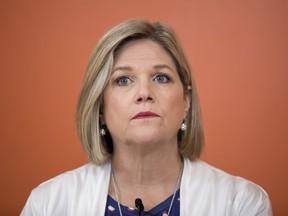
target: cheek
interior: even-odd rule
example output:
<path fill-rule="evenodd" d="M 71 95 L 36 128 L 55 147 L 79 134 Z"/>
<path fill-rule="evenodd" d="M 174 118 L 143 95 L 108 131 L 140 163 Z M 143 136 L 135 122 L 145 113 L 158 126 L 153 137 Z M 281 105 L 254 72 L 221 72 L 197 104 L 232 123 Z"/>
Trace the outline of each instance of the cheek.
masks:
<path fill-rule="evenodd" d="M 128 110 L 127 102 L 125 99 L 125 97 L 118 97 L 117 95 L 111 94 L 109 96 L 104 95 L 104 107 L 103 112 L 104 116 L 104 120 L 107 124 L 107 122 L 113 122 L 114 124 L 118 121 L 117 120 L 121 121 L 121 118 L 125 116 Z"/>
<path fill-rule="evenodd" d="M 184 113 L 184 111 L 186 106 L 186 102 L 183 95 L 182 91 L 179 91 L 178 93 L 172 94 L 167 97 L 167 108 L 169 105 L 170 111 L 177 113 L 185 114 Z M 174 91 L 176 92 L 178 91 Z"/>
<path fill-rule="evenodd" d="M 185 100 L 184 100 L 182 95 L 179 96 L 171 95 L 169 99 L 164 102 L 163 101 L 162 107 L 164 111 L 165 109 L 165 114 L 171 123 L 178 125 L 180 122 L 180 125 L 185 117 L 185 109 L 186 105 Z"/>

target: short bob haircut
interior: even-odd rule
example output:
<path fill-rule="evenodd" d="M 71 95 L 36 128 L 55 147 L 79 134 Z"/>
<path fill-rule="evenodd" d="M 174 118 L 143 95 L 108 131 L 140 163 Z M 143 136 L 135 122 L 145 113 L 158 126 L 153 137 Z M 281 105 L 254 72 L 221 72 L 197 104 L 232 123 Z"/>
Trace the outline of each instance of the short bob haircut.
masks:
<path fill-rule="evenodd" d="M 76 121 L 78 133 L 81 143 L 88 157 L 94 164 L 99 165 L 106 163 L 113 153 L 113 142 L 109 132 L 104 136 L 99 135 L 102 127 L 100 119 L 103 103 L 103 92 L 107 84 L 111 74 L 115 57 L 123 45 L 134 40 L 147 39 L 157 43 L 171 56 L 175 64 L 180 79 L 183 85 L 185 94 L 191 94 L 191 100 L 190 108 L 187 114 L 186 120 L 187 128 L 185 132 L 179 130 L 178 135 L 178 146 L 179 152 L 182 156 L 193 160 L 199 157 L 203 149 L 204 143 L 204 134 L 201 116 L 200 106 L 194 80 L 191 73 L 191 69 L 179 42 L 173 30 L 165 24 L 159 22 L 151 23 L 147 21 L 135 19 L 123 22 L 109 30 L 100 40 L 93 52 L 88 64 L 78 102 L 76 114 Z"/>

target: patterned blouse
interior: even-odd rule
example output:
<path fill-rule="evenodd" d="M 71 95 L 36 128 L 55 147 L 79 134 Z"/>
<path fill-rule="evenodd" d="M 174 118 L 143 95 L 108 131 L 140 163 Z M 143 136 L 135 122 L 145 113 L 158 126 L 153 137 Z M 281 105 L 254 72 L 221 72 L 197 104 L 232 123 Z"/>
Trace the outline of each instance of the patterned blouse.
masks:
<path fill-rule="evenodd" d="M 173 195 L 171 195 L 171 196 L 150 210 L 146 212 L 145 209 L 142 213 L 142 216 L 167 216 L 168 212 L 172 199 Z M 116 202 L 112 197 L 108 195 L 106 205 L 106 209 L 105 216 L 120 216 L 117 200 Z M 170 214 L 170 216 L 180 216 L 180 189 L 178 189 L 176 193 L 172 208 Z M 138 211 L 136 208 L 128 207 L 121 205 L 120 205 L 122 212 L 123 216 L 138 216 Z M 145 204 L 144 202 L 144 206 L 145 208 Z"/>

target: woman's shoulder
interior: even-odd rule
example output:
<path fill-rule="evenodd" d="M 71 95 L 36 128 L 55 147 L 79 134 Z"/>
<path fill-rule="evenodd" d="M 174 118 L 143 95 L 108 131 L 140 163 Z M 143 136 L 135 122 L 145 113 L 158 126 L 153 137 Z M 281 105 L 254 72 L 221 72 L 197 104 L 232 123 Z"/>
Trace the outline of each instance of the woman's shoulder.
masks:
<path fill-rule="evenodd" d="M 43 212 L 44 210 L 51 213 L 47 215 L 53 215 L 50 211 L 55 211 L 62 214 L 64 212 L 72 206 L 79 205 L 93 205 L 95 197 L 91 197 L 91 191 L 94 191 L 95 193 L 99 193 L 103 190 L 107 190 L 108 186 L 108 182 L 110 174 L 110 163 L 101 166 L 97 166 L 91 163 L 88 163 L 78 168 L 65 172 L 42 183 L 40 185 L 33 189 L 22 212 L 29 212 L 29 214 L 22 214 L 25 215 L 35 215 L 30 212 Z M 87 202 L 81 204 L 80 200 L 87 200 Z"/>
<path fill-rule="evenodd" d="M 206 184 L 212 187 L 216 187 L 219 189 L 223 188 L 226 189 L 228 188 L 236 193 L 242 190 L 246 190 L 251 193 L 258 193 L 264 195 L 262 196 L 267 196 L 267 193 L 258 185 L 249 180 L 242 177 L 233 175 L 211 165 L 203 161 L 199 160 L 191 161 L 186 158 L 185 162 L 187 179 L 194 182 L 198 182 L 202 185 Z"/>
<path fill-rule="evenodd" d="M 230 210 L 234 212 L 243 212 L 247 211 L 253 212 L 254 210 L 260 211 L 261 209 L 265 209 L 265 211 L 271 211 L 270 201 L 268 195 L 264 189 L 258 185 L 244 178 L 238 176 L 232 175 L 220 169 L 214 167 L 203 161 L 199 160 L 191 161 L 185 158 L 185 166 L 183 176 L 185 188 L 189 188 L 187 192 L 195 194 L 196 191 L 204 197 L 209 197 L 209 201 L 213 200 L 215 206 L 220 206 L 222 205 L 227 207 L 230 206 L 231 208 Z M 242 214 L 235 214 L 238 215 L 244 215 Z"/>
<path fill-rule="evenodd" d="M 97 183 L 97 181 L 101 181 L 103 175 L 110 173 L 110 169 L 108 169 L 108 164 L 101 166 L 97 166 L 92 163 L 88 163 L 86 164 L 81 166 L 75 169 L 67 171 L 56 176 L 42 183 L 33 190 L 34 193 L 42 193 L 48 194 L 46 193 L 52 190 L 57 191 L 57 188 L 61 188 L 61 193 L 65 192 L 65 188 L 67 192 L 71 192 L 70 188 L 76 188 L 91 187 L 90 183 L 91 184 Z"/>

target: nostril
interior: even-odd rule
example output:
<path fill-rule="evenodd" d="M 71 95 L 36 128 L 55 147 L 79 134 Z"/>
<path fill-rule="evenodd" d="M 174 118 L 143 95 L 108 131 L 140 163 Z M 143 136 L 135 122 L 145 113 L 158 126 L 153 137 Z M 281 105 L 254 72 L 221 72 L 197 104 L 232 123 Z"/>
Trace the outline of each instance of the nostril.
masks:
<path fill-rule="evenodd" d="M 147 101 L 148 100 L 152 101 L 153 100 L 152 97 L 148 96 L 150 97 L 147 97 Z"/>
<path fill-rule="evenodd" d="M 141 96 L 143 97 L 138 97 L 137 100 L 137 102 L 143 102 L 147 101 L 152 102 L 153 100 L 154 99 L 150 96 L 146 96 L 148 97 Z"/>

